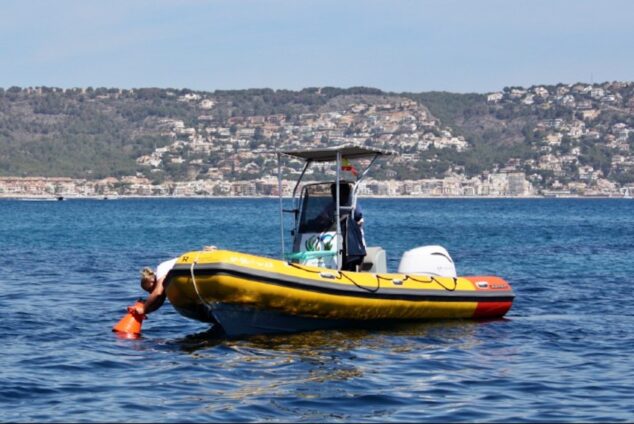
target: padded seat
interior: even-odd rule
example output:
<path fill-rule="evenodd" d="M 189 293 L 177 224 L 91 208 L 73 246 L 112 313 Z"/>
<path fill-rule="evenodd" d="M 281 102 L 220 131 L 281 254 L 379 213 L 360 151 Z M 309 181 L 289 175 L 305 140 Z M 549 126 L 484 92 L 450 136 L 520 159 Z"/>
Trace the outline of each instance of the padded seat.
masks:
<path fill-rule="evenodd" d="M 374 247 L 366 247 L 366 256 L 365 256 L 360 270 L 361 272 L 382 273 L 387 273 L 387 267 L 386 254 L 384 249 L 380 247 L 376 246 Z"/>

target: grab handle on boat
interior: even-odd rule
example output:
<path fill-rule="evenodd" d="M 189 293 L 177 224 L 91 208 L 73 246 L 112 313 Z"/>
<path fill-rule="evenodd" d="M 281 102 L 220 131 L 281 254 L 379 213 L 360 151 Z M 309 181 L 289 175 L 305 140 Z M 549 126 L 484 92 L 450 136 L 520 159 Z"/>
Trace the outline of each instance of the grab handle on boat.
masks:
<path fill-rule="evenodd" d="M 336 251 L 303 251 L 301 252 L 296 252 L 285 255 L 287 260 L 305 260 L 309 259 L 327 257 L 336 255 Z"/>

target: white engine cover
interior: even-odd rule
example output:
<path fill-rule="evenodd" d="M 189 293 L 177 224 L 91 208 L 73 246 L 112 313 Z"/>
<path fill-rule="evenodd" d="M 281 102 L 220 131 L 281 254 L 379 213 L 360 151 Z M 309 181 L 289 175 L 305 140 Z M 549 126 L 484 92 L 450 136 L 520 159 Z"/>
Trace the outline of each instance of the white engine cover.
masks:
<path fill-rule="evenodd" d="M 453 261 L 446 249 L 441 246 L 434 245 L 418 247 L 405 252 L 402 257 L 398 269 L 398 273 L 406 274 L 451 277 L 457 277 L 455 266 Z"/>

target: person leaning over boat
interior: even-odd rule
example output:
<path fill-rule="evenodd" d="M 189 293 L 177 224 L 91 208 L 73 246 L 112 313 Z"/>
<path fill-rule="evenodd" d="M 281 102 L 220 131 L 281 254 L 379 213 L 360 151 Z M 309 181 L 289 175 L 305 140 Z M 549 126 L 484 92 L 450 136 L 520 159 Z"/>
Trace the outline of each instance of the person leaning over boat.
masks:
<path fill-rule="evenodd" d="M 135 312 L 140 315 L 146 315 L 159 309 L 165 301 L 166 295 L 164 284 L 165 277 L 175 264 L 178 258 L 174 258 L 160 263 L 154 272 L 149 266 L 142 269 L 140 283 L 142 289 L 149 293 L 148 298 L 144 301 L 143 305 L 131 306 L 127 309 L 131 312 Z"/>

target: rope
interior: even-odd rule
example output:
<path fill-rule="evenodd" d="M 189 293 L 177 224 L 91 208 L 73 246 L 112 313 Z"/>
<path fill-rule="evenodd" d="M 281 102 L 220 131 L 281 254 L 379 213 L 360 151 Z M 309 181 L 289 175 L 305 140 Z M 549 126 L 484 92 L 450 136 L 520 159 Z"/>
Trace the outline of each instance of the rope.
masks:
<path fill-rule="evenodd" d="M 371 293 L 375 293 L 379 291 L 380 289 L 380 280 L 381 279 L 377 278 L 377 286 L 374 288 L 368 288 L 359 284 L 356 282 L 346 274 L 342 272 L 339 274 L 345 277 L 357 287 Z"/>
<path fill-rule="evenodd" d="M 208 309 L 210 309 L 209 305 L 205 302 L 200 293 L 197 286 L 194 273 L 194 268 L 197 263 L 199 257 L 198 254 L 194 260 L 193 260 L 191 265 L 190 268 L 190 272 L 192 280 L 192 284 L 197 295 L 202 305 Z"/>
<path fill-rule="evenodd" d="M 381 287 L 381 280 L 393 281 L 393 278 L 383 276 L 377 273 L 376 275 L 377 285 L 375 288 L 368 288 L 359 284 L 348 275 L 341 271 L 337 271 L 336 279 L 341 280 L 343 276 L 357 287 L 371 293 L 375 293 L 379 291 Z M 444 284 L 433 276 L 429 276 L 429 280 L 422 280 L 415 278 L 408 274 L 404 274 L 403 283 L 408 279 L 424 284 L 436 283 L 445 290 L 452 292 L 456 290 L 458 285 L 458 278 L 452 277 L 454 283 L 454 287 L 449 287 Z M 323 272 L 304 268 L 297 264 L 288 262 L 288 264 L 296 268 L 306 272 L 319 273 Z"/>
<path fill-rule="evenodd" d="M 434 282 L 447 291 L 454 291 L 456 290 L 458 285 L 457 280 L 457 278 L 452 277 L 454 283 L 454 287 L 452 288 L 446 286 L 441 282 L 437 280 L 434 276 L 430 276 L 430 280 L 420 280 L 406 274 L 404 279 L 403 281 L 410 279 L 410 280 L 424 284 L 429 284 L 434 283 Z"/>
<path fill-rule="evenodd" d="M 357 287 L 363 290 L 367 291 L 371 293 L 376 293 L 380 288 L 380 282 L 377 277 L 377 288 L 368 288 L 359 284 L 355 281 L 348 275 L 341 271 L 336 271 L 335 279 L 340 280 L 344 277 Z M 310 272 L 314 273 L 321 274 L 322 271 L 317 271 L 309 269 L 304 268 L 297 264 L 293 263 L 287 263 L 291 266 L 306 272 Z"/>

